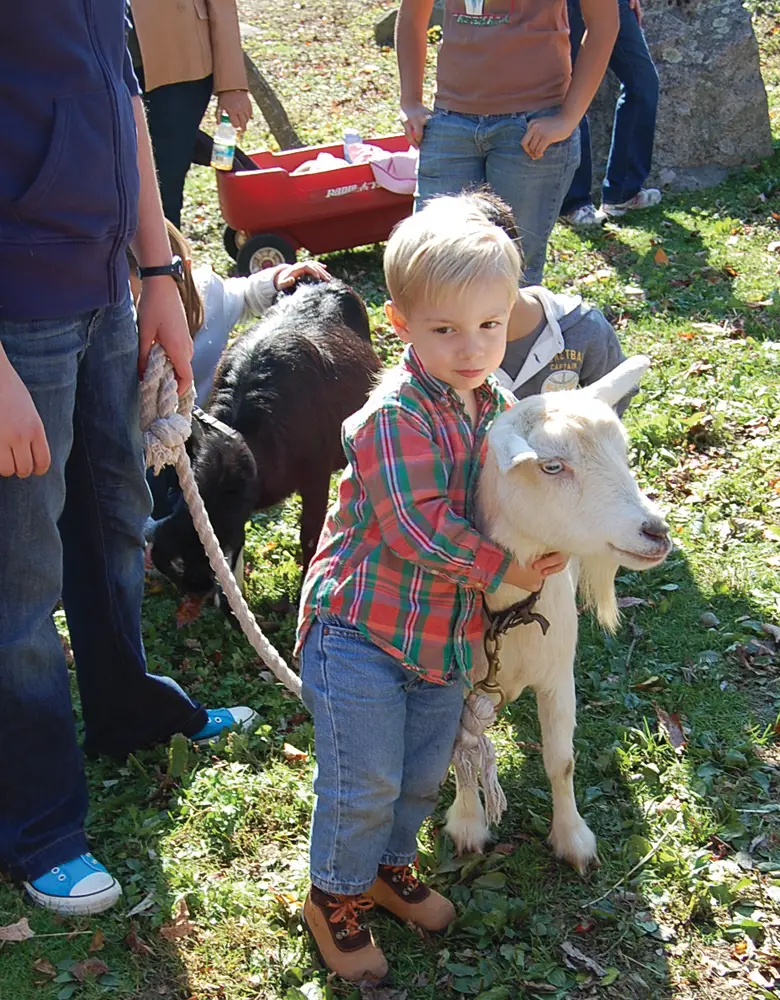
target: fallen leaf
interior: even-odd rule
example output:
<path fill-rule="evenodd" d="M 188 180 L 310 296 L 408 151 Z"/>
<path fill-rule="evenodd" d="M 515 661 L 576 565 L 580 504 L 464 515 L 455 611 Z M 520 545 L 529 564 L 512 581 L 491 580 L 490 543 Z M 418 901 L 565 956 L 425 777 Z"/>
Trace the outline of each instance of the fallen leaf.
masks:
<path fill-rule="evenodd" d="M 618 598 L 617 602 L 618 608 L 626 608 L 648 604 L 647 600 L 640 598 L 627 596 Z"/>
<path fill-rule="evenodd" d="M 47 959 L 37 959 L 33 964 L 33 969 L 39 974 L 44 976 L 48 979 L 53 979 L 58 975 L 57 970 L 51 962 Z"/>
<path fill-rule="evenodd" d="M 178 901 L 175 916 L 173 922 L 163 925 L 160 929 L 159 933 L 165 940 L 174 941 L 189 936 L 196 928 L 189 922 L 189 912 L 186 902 L 183 898 Z"/>
<path fill-rule="evenodd" d="M 102 930 L 98 928 L 95 932 L 88 949 L 89 953 L 93 953 L 103 949 L 105 943 L 105 939 Z"/>
<path fill-rule="evenodd" d="M 761 627 L 767 635 L 769 635 L 775 642 L 780 643 L 780 627 L 769 623 L 761 623 Z"/>
<path fill-rule="evenodd" d="M 695 339 L 696 335 L 695 331 L 678 331 L 678 337 L 683 340 L 688 341 Z"/>
<path fill-rule="evenodd" d="M 182 600 L 177 608 L 175 617 L 177 629 L 192 623 L 199 618 L 201 611 L 204 598 L 192 596 L 187 596 Z"/>
<path fill-rule="evenodd" d="M 574 927 L 574 933 L 581 934 L 586 934 L 591 932 L 595 928 L 596 924 L 595 920 L 588 919 L 581 922 Z"/>
<path fill-rule="evenodd" d="M 660 728 L 669 740 L 670 743 L 677 753 L 682 753 L 687 743 L 683 730 L 679 714 L 675 713 L 668 713 L 655 703 L 654 706 L 659 723 Z"/>
<path fill-rule="evenodd" d="M 284 743 L 282 748 L 284 757 L 288 762 L 293 763 L 304 762 L 308 760 L 308 753 L 297 748 L 288 743 Z"/>
<path fill-rule="evenodd" d="M 91 959 L 86 959 L 71 966 L 68 970 L 73 977 L 82 983 L 88 978 L 96 978 L 108 972 L 108 966 L 100 959 L 93 958 Z"/>
<path fill-rule="evenodd" d="M 573 962 L 586 968 L 597 976 L 602 977 L 606 975 L 606 969 L 595 960 L 586 955 L 579 949 L 567 941 L 561 942 L 561 949 L 566 957 Z"/>
<path fill-rule="evenodd" d="M 154 893 L 152 890 L 137 904 L 126 914 L 127 919 L 143 912 L 151 907 L 155 904 Z"/>
<path fill-rule="evenodd" d="M 126 944 L 132 953 L 144 956 L 153 954 L 153 949 L 138 937 L 135 926 L 131 925 L 130 931 L 125 939 Z"/>
<path fill-rule="evenodd" d="M 654 256 L 654 260 L 655 264 L 661 266 L 665 266 L 669 264 L 670 260 L 663 248 L 659 247 L 656 252 Z"/>
<path fill-rule="evenodd" d="M 652 675 L 652 676 L 644 680 L 633 685 L 634 689 L 643 691 L 656 689 L 663 686 L 663 679 L 657 675 Z"/>
<path fill-rule="evenodd" d="M 492 854 L 511 855 L 517 850 L 517 845 L 510 843 L 499 843 L 494 846 Z"/>
<path fill-rule="evenodd" d="M 770 253 L 780 252 L 780 241 L 773 241 L 769 243 L 767 248 Z"/>
<path fill-rule="evenodd" d="M 29 939 L 35 936 L 35 932 L 30 928 L 27 917 L 23 917 L 16 923 L 0 927 L 0 942 L 9 942 L 18 943 Z"/>

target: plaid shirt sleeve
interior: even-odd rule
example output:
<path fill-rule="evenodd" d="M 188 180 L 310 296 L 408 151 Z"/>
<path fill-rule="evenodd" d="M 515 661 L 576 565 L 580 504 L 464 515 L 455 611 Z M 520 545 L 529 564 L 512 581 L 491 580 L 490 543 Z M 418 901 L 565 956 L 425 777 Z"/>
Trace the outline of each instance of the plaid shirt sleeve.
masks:
<path fill-rule="evenodd" d="M 441 450 L 423 419 L 400 405 L 379 408 L 351 439 L 345 435 L 347 455 L 376 516 L 383 541 L 396 555 L 446 579 L 459 586 L 492 593 L 501 583 L 512 559 L 507 553 L 480 534 L 469 521 L 455 512 L 448 494 L 448 472 Z"/>

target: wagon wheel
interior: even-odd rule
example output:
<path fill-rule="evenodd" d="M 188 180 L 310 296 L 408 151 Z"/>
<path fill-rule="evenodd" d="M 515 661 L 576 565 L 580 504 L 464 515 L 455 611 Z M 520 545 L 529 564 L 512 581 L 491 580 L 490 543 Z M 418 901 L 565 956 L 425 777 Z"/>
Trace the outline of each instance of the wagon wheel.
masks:
<path fill-rule="evenodd" d="M 296 253 L 294 248 L 288 241 L 273 234 L 259 234 L 248 239 L 240 248 L 236 259 L 239 273 L 243 275 L 250 275 L 263 269 L 285 263 L 296 263 Z"/>
<path fill-rule="evenodd" d="M 232 258 L 235 261 L 238 257 L 241 248 L 247 240 L 247 234 L 242 230 L 236 230 L 226 225 L 223 234 L 223 244 L 226 251 Z"/>

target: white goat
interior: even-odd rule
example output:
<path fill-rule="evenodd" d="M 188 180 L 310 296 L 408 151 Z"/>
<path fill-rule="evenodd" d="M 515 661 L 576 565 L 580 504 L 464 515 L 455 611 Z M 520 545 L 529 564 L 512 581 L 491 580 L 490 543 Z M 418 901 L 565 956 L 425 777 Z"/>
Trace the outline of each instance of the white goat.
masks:
<path fill-rule="evenodd" d="M 481 477 L 478 506 L 481 530 L 524 563 L 554 549 L 569 554 L 573 560 L 568 570 L 547 578 L 534 610 L 550 620 L 547 636 L 536 623 L 517 626 L 503 636 L 498 677 L 506 702 L 515 700 L 527 686 L 535 690 L 543 743 L 544 766 L 552 786 L 553 812 L 550 841 L 555 853 L 583 873 L 597 858 L 596 838 L 578 812 L 573 791 L 575 707 L 574 661 L 577 636 L 576 590 L 578 582 L 584 597 L 604 627 L 614 631 L 619 618 L 613 582 L 619 565 L 641 571 L 662 563 L 671 548 L 667 525 L 640 491 L 627 465 L 626 431 L 611 407 L 635 386 L 650 363 L 642 356 L 630 359 L 588 389 L 529 397 L 498 418 L 490 432 L 488 455 Z M 481 851 L 490 836 L 473 771 L 456 766 L 457 796 L 447 815 L 447 828 L 459 851 Z M 521 600 L 528 593 L 504 584 L 487 602 L 491 611 L 499 611 Z"/>

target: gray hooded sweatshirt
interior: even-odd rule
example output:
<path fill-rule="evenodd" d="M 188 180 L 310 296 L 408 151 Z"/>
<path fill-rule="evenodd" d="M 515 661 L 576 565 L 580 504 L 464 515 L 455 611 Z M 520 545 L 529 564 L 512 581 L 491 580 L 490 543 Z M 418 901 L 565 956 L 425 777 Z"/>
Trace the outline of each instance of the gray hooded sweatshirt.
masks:
<path fill-rule="evenodd" d="M 625 359 L 616 333 L 601 311 L 584 303 L 580 297 L 553 293 L 540 285 L 523 289 L 538 300 L 544 312 L 545 321 L 537 333 L 509 343 L 501 366 L 495 374 L 503 387 L 509 390 L 519 399 L 538 393 L 567 390 L 592 384 L 612 370 Z M 615 408 L 620 415 L 629 403 L 631 392 Z"/>

